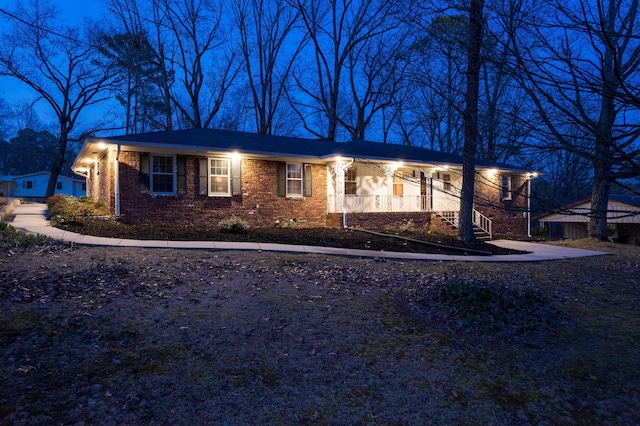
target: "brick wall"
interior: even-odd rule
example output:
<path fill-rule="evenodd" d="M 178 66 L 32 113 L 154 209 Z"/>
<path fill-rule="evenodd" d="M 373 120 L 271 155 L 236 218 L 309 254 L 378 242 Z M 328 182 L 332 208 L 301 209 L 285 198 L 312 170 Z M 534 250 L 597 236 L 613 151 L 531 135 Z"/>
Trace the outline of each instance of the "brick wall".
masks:
<path fill-rule="evenodd" d="M 474 206 L 475 209 L 492 219 L 493 235 L 521 236 L 526 236 L 528 227 L 527 206 L 527 176 L 515 174 L 511 175 L 512 185 L 512 195 L 510 200 L 502 200 L 500 197 L 500 174 L 493 176 L 482 173 L 476 177 L 475 191 L 476 199 Z"/>
<path fill-rule="evenodd" d="M 106 206 L 113 212 L 115 211 L 115 204 L 114 181 L 115 176 L 114 169 L 115 152 L 107 152 L 107 154 L 91 167 L 88 173 L 87 186 L 87 195 L 95 200 L 100 202 Z"/>
<path fill-rule="evenodd" d="M 272 227 L 286 219 L 296 219 L 299 227 L 326 227 L 327 195 L 326 187 L 327 177 L 326 165 L 312 165 L 312 196 L 300 198 L 277 197 L 277 170 L 278 162 L 261 160 L 245 159 L 241 160 L 242 195 L 219 197 L 197 195 L 198 166 L 199 157 L 186 157 L 187 171 L 187 194 L 170 196 L 157 196 L 140 193 L 139 172 L 139 154 L 134 152 L 121 152 L 119 165 L 120 175 L 120 210 L 123 221 L 130 223 L 145 224 L 204 225 L 216 226 L 219 221 L 235 215 L 245 220 L 253 227 Z"/>
<path fill-rule="evenodd" d="M 347 225 L 360 227 L 372 230 L 382 230 L 386 228 L 396 228 L 412 220 L 416 229 L 429 227 L 431 220 L 431 212 L 404 212 L 402 213 L 347 213 Z M 343 215 L 339 213 L 328 214 L 327 226 L 338 227 L 342 227 L 343 223 Z"/>

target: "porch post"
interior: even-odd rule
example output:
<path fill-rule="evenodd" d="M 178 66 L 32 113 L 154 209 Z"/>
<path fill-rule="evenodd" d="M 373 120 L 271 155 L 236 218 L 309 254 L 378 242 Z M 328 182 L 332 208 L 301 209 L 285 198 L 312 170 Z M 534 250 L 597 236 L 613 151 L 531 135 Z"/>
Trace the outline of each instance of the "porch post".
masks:
<path fill-rule="evenodd" d="M 390 164 L 386 164 L 382 167 L 386 176 L 386 185 L 387 189 L 386 204 L 386 211 L 393 211 L 393 197 L 394 195 L 393 190 L 394 178 L 394 174 L 397 169 L 396 165 Z"/>
<path fill-rule="evenodd" d="M 334 187 L 335 193 L 333 211 L 336 212 L 341 212 L 344 205 L 344 163 L 338 161 L 334 163 L 331 167 L 331 171 L 333 175 L 334 181 Z"/>

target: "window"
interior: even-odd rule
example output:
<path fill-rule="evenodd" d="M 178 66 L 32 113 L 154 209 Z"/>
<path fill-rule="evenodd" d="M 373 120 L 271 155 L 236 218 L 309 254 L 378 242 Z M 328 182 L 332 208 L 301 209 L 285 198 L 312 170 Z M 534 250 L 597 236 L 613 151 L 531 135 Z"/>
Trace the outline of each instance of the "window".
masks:
<path fill-rule="evenodd" d="M 61 182 L 57 182 L 56 185 L 56 190 L 62 190 L 63 188 L 63 183 Z"/>
<path fill-rule="evenodd" d="M 512 185 L 511 176 L 509 175 L 501 175 L 500 195 L 502 200 L 510 200 L 512 197 Z"/>
<path fill-rule="evenodd" d="M 396 196 L 403 196 L 403 192 L 404 172 L 402 171 L 396 171 L 393 176 L 393 195 Z"/>
<path fill-rule="evenodd" d="M 209 195 L 230 195 L 230 174 L 229 159 L 221 159 L 209 158 Z"/>
<path fill-rule="evenodd" d="M 175 158 L 172 156 L 157 156 L 152 156 L 151 179 L 151 189 L 153 194 L 175 194 Z"/>
<path fill-rule="evenodd" d="M 27 189 L 33 189 L 35 187 L 34 182 L 34 181 L 27 180 L 25 183 L 26 190 Z"/>
<path fill-rule="evenodd" d="M 444 174 L 442 175 L 443 185 L 443 189 L 446 191 L 450 191 L 451 189 L 451 175 L 449 174 Z"/>
<path fill-rule="evenodd" d="M 344 180 L 345 190 L 345 194 L 349 195 L 353 195 L 357 193 L 356 174 L 356 167 L 351 167 L 345 171 Z"/>
<path fill-rule="evenodd" d="M 310 164 L 293 163 L 289 164 L 282 162 L 277 164 L 277 195 L 281 197 L 311 197 L 313 184 L 312 180 L 313 174 L 312 170 L 313 166 Z"/>
<path fill-rule="evenodd" d="M 286 196 L 303 196 L 302 189 L 303 188 L 302 181 L 302 164 L 287 164 L 286 175 Z"/>

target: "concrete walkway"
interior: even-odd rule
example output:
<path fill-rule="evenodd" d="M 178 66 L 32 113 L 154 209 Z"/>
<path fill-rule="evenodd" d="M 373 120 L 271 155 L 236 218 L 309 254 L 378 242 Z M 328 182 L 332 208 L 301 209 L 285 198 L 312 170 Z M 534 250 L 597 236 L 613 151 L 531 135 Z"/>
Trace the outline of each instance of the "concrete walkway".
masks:
<path fill-rule="evenodd" d="M 124 247 L 195 249 L 220 250 L 249 250 L 323 254 L 410 260 L 454 261 L 501 262 L 522 262 L 555 260 L 591 256 L 604 255 L 609 253 L 589 250 L 569 248 L 536 243 L 506 240 L 497 240 L 490 243 L 497 246 L 531 252 L 526 254 L 487 256 L 470 256 L 391 252 L 347 249 L 327 247 L 292 245 L 267 243 L 231 242 L 207 241 L 174 241 L 122 239 L 90 236 L 78 234 L 62 230 L 51 226 L 46 218 L 47 205 L 38 203 L 16 205 L 12 213 L 16 217 L 10 222 L 12 226 L 27 233 L 44 235 L 56 240 L 85 245 Z"/>

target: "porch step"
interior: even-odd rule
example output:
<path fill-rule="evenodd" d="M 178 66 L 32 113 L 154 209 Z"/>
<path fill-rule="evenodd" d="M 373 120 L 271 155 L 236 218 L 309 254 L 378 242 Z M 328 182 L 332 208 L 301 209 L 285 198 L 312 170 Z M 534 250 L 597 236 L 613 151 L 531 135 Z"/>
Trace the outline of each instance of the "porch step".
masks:
<path fill-rule="evenodd" d="M 454 224 L 452 219 L 455 217 L 455 212 L 437 212 L 438 215 L 441 221 L 445 223 L 453 230 L 458 230 L 458 225 Z M 479 241 L 490 241 L 491 237 L 488 233 L 481 228 L 474 224 L 473 229 L 475 239 Z"/>

